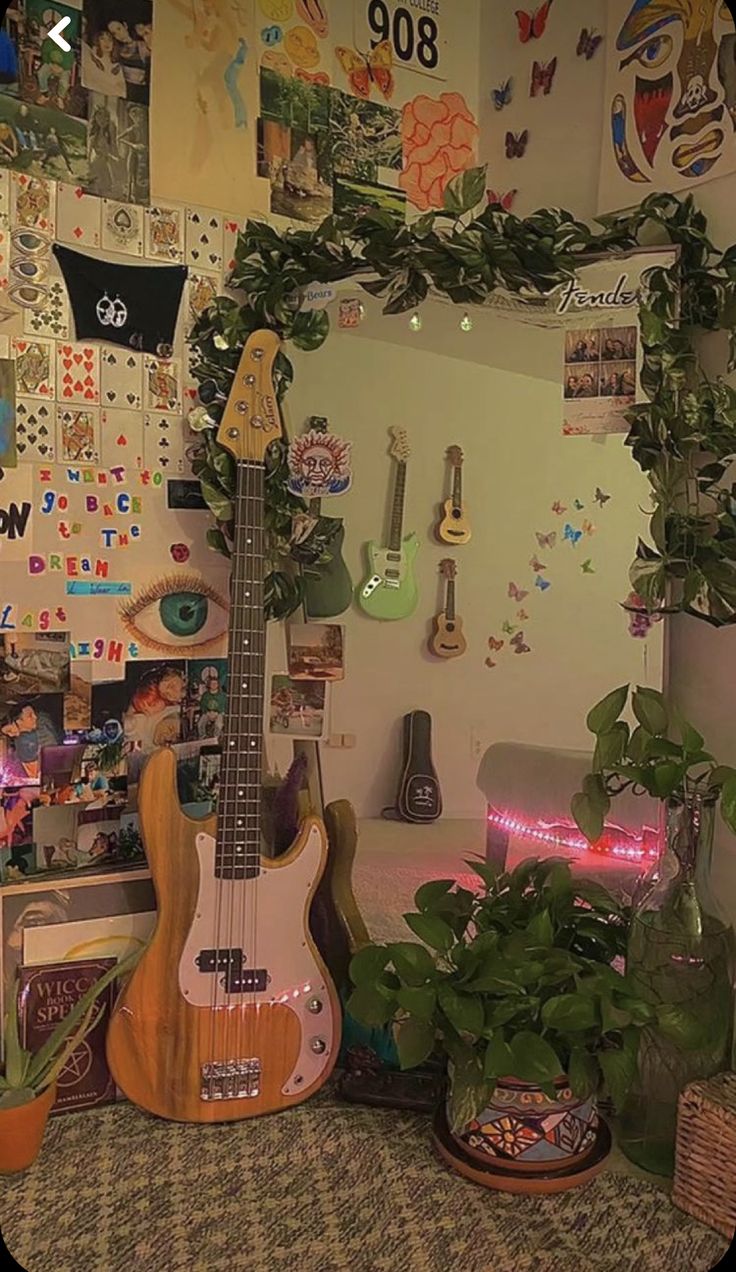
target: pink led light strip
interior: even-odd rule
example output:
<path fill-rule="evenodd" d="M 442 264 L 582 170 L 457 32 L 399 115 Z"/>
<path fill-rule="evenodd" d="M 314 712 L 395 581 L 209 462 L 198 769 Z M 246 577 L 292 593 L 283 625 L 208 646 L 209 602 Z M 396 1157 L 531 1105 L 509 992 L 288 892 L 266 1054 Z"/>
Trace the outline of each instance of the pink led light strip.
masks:
<path fill-rule="evenodd" d="M 603 836 L 597 845 L 591 845 L 573 825 L 526 819 L 518 813 L 495 809 L 488 806 L 487 821 L 499 830 L 554 847 L 563 847 L 579 852 L 593 851 L 602 855 L 637 861 L 656 860 L 659 855 L 658 835 L 656 830 L 644 826 L 640 835 L 629 834 L 620 827 L 607 826 Z"/>

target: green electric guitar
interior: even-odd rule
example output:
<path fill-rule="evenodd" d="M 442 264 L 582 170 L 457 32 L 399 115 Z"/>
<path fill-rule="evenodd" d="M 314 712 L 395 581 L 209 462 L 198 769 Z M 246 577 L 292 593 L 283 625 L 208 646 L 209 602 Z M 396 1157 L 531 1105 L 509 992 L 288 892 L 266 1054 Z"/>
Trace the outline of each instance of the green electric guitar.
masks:
<path fill-rule="evenodd" d="M 385 549 L 371 542 L 367 545 L 369 567 L 367 580 L 359 589 L 357 599 L 363 611 L 371 617 L 385 621 L 400 620 L 412 614 L 418 602 L 418 590 L 414 572 L 414 562 L 420 545 L 414 533 L 402 539 L 407 467 L 410 449 L 405 429 L 391 429 L 393 438 L 390 453 L 396 464 L 396 470 L 389 544 Z"/>
<path fill-rule="evenodd" d="M 343 519 L 322 517 L 322 525 L 326 534 L 327 546 L 330 556 L 328 561 L 314 564 L 304 569 L 304 600 L 307 620 L 331 618 L 340 615 L 350 606 L 353 595 L 354 585 L 342 555 L 345 533 Z M 324 417 L 310 417 L 307 423 L 307 431 L 328 432 L 328 420 Z M 313 497 L 309 504 L 310 516 L 321 518 L 321 500 Z"/>

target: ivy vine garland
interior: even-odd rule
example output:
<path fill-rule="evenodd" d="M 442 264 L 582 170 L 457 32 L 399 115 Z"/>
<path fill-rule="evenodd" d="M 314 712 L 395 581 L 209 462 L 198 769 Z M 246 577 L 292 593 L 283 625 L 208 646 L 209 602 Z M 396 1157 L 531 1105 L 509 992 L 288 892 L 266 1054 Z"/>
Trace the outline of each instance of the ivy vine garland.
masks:
<path fill-rule="evenodd" d="M 696 348 L 703 332 L 728 332 L 730 345 L 723 371 L 736 366 L 736 244 L 719 253 L 708 237 L 706 220 L 690 197 L 654 194 L 633 211 L 601 217 L 592 229 L 561 209 L 544 209 L 522 219 L 494 204 L 474 212 L 485 198 L 486 170 L 478 167 L 460 175 L 448 186 L 442 211 L 428 213 L 409 225 L 385 210 L 331 215 L 316 229 L 281 232 L 267 223 L 249 222 L 239 236 L 229 288 L 245 298 L 219 297 L 199 320 L 192 337 L 201 405 L 190 414 L 190 423 L 202 434 L 193 465 L 217 524 L 207 532 L 210 546 L 227 554 L 232 529 L 233 461 L 214 438 L 243 346 L 250 332 L 266 327 L 304 351 L 318 349 L 329 335 L 330 321 L 327 311 L 301 311 L 306 287 L 350 280 L 384 301 L 384 313 L 397 314 L 414 309 L 434 293 L 461 305 L 484 304 L 499 287 L 522 298 L 548 294 L 574 275 L 588 254 L 613 254 L 651 245 L 677 245 L 680 257 L 672 268 L 654 267 L 646 272 L 639 316 L 644 362 L 642 381 L 648 400 L 629 409 L 627 443 L 652 489 L 651 546 L 639 540 L 630 573 L 632 585 L 650 612 L 686 612 L 718 626 L 736 622 L 736 483 L 729 481 L 729 468 L 736 458 L 736 392 L 719 377 L 707 376 Z M 298 609 L 303 597 L 302 573 L 329 559 L 330 518 L 322 518 L 305 534 L 307 506 L 288 492 L 285 444 L 273 446 L 266 477 L 266 516 L 272 552 L 265 593 L 267 617 L 283 618 Z M 276 365 L 278 397 L 282 400 L 293 380 L 293 366 L 282 351 Z"/>

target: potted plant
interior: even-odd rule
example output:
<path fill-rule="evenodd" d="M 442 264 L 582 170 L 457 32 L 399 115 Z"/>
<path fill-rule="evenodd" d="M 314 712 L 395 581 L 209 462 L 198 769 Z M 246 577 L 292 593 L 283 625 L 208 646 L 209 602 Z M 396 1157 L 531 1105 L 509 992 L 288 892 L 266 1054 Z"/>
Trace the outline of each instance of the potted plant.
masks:
<path fill-rule="evenodd" d="M 137 952 L 104 973 L 77 1002 L 37 1052 L 33 1055 L 21 1047 L 18 1023 L 18 994 L 16 986 L 10 993 L 4 1033 L 4 1067 L 0 1077 L 0 1175 L 27 1169 L 35 1160 L 39 1153 L 49 1114 L 55 1101 L 57 1079 L 72 1055 L 99 1019 L 98 997 L 112 981 L 131 970 L 138 957 Z"/>
<path fill-rule="evenodd" d="M 599 839 L 613 800 L 623 790 L 646 793 L 662 802 L 661 830 L 664 850 L 636 893 L 627 951 L 627 974 L 638 995 L 657 1011 L 656 1019 L 643 1031 L 636 1076 L 622 1114 L 622 1144 L 628 1156 L 646 1168 L 666 1175 L 673 1172 L 678 1094 L 692 1080 L 705 1078 L 729 1067 L 732 1017 L 733 949 L 730 916 L 723 911 L 710 879 L 716 806 L 727 826 L 736 834 L 736 770 L 719 764 L 705 748 L 703 736 L 653 689 L 637 688 L 630 697 L 632 724 L 621 718 L 629 706 L 630 687 L 626 684 L 610 693 L 591 709 L 586 721 L 596 740 L 591 770 L 572 802 L 572 812 L 580 829 L 593 844 Z"/>
<path fill-rule="evenodd" d="M 418 941 L 366 946 L 353 957 L 349 971 L 355 988 L 347 1004 L 348 1012 L 367 1025 L 394 1024 L 401 1068 L 417 1067 L 437 1049 L 448 1059 L 447 1127 L 460 1151 L 513 1175 L 553 1169 L 563 1174 L 595 1151 L 599 1127 L 596 1099 L 603 1085 L 620 1106 L 635 1074 L 640 1030 L 653 1019 L 656 1011 L 636 994 L 629 980 L 611 965 L 624 951 L 628 924 L 621 905 L 597 882 L 574 878 L 568 862 L 532 859 L 499 876 L 487 864 L 468 863 L 480 878 L 478 893 L 445 879 L 426 883 L 415 894 L 416 911 L 403 916 Z"/>

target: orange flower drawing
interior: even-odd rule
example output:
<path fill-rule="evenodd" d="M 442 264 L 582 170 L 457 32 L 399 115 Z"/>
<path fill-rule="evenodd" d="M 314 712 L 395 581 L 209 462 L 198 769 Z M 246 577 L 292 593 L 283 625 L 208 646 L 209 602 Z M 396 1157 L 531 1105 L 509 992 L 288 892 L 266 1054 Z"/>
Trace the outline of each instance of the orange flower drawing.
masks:
<path fill-rule="evenodd" d="M 442 207 L 445 189 L 452 179 L 475 164 L 475 149 L 479 131 L 477 123 L 463 96 L 457 93 L 443 93 L 438 101 L 422 94 L 404 106 L 402 114 L 402 132 L 404 167 L 399 181 L 410 201 L 421 211 Z"/>

